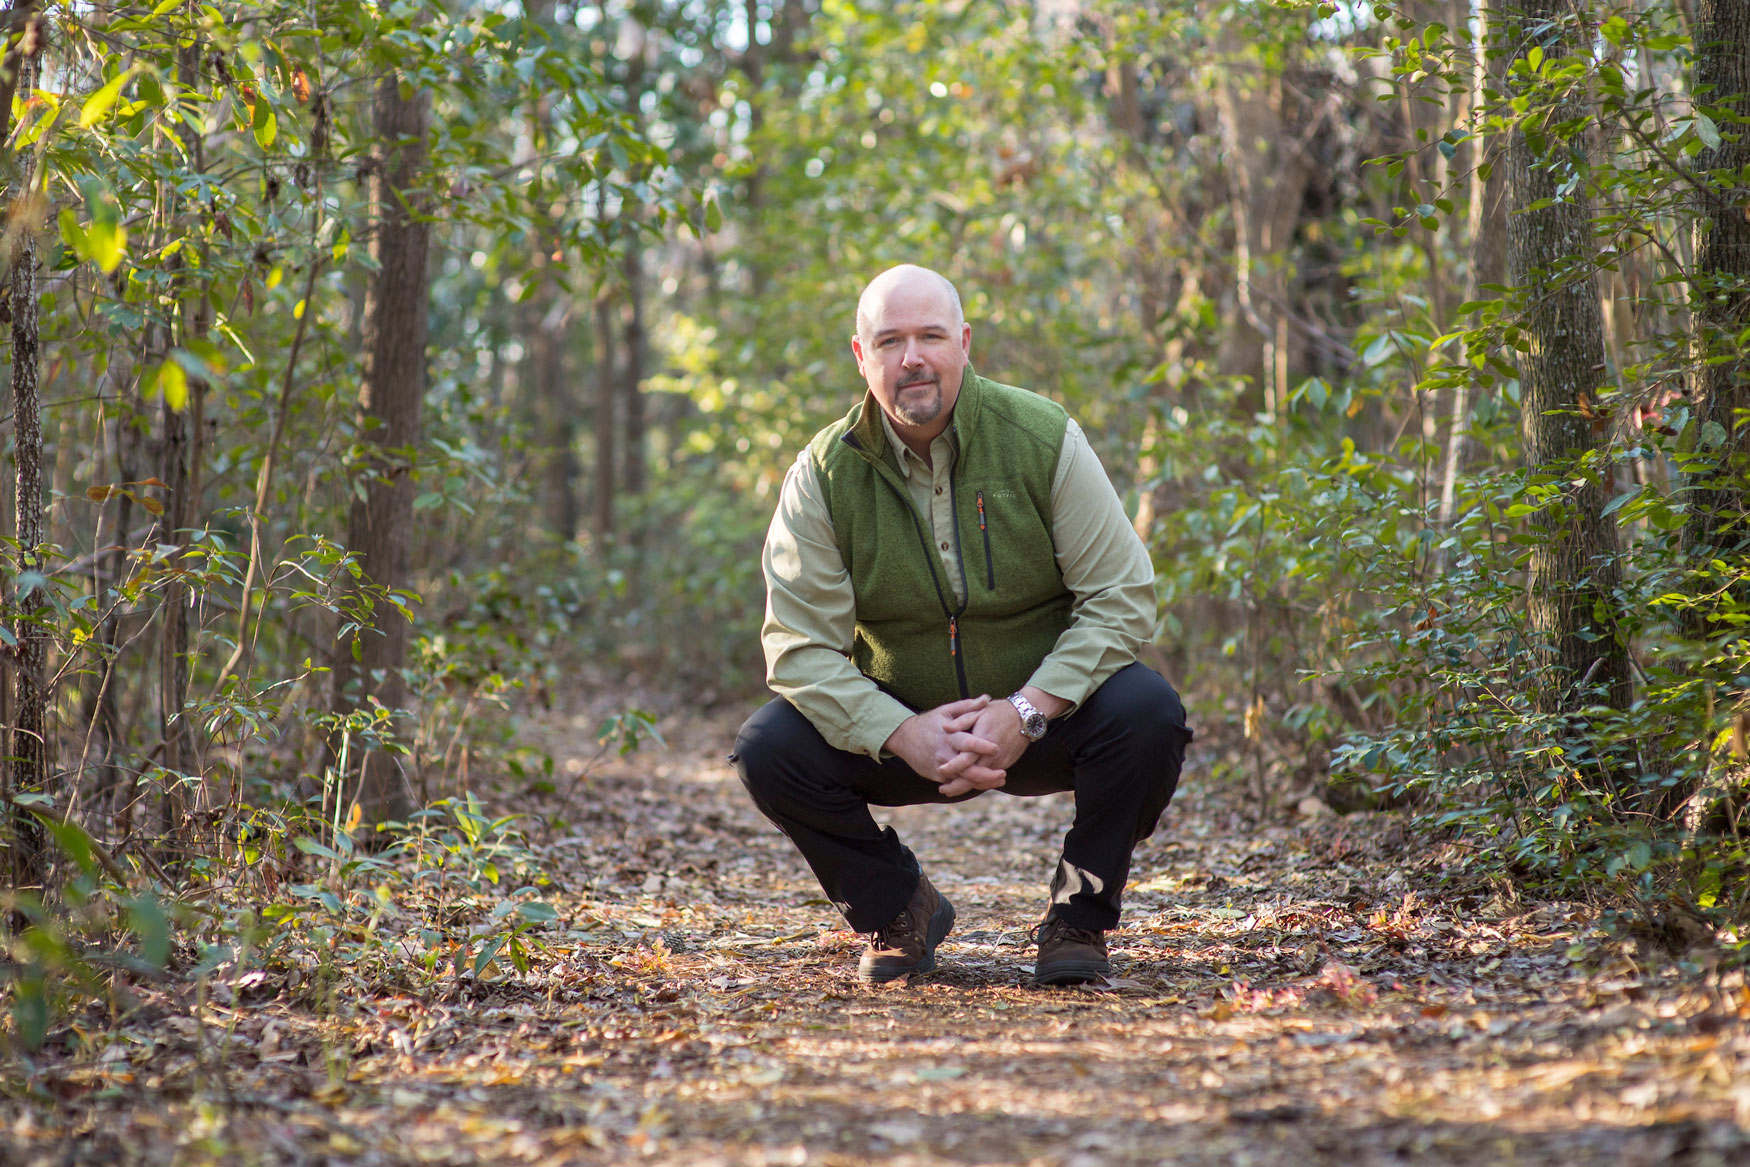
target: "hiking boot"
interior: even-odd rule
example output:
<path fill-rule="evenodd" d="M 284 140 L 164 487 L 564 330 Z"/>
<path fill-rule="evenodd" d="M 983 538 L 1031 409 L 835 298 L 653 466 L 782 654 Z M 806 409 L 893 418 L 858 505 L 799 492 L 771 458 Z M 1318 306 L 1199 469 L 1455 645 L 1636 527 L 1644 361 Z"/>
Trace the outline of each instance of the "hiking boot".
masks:
<path fill-rule="evenodd" d="M 883 928 L 872 934 L 858 965 L 858 978 L 864 984 L 879 984 L 904 976 L 929 972 L 935 967 L 935 950 L 954 925 L 956 914 L 952 904 L 934 888 L 928 878 L 920 873 L 918 885 L 905 908 Z"/>
<path fill-rule="evenodd" d="M 1035 982 L 1042 985 L 1063 985 L 1087 983 L 1109 975 L 1110 965 L 1103 931 L 1078 928 L 1053 915 L 1036 929 L 1038 952 L 1035 968 Z"/>

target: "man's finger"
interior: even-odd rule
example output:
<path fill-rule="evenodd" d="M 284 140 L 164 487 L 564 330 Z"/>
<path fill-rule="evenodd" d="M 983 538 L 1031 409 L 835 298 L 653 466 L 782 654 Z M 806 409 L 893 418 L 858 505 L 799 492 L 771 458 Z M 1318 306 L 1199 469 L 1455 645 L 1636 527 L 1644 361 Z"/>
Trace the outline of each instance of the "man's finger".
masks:
<path fill-rule="evenodd" d="M 936 769 L 938 774 L 947 776 L 951 779 L 959 777 L 965 769 L 976 761 L 978 756 L 967 752 L 958 752 L 947 762 L 939 764 Z M 932 780 L 943 782 L 944 778 L 932 776 Z"/>
<path fill-rule="evenodd" d="M 943 726 L 947 732 L 952 733 L 967 730 L 975 726 L 983 714 L 980 710 L 968 710 L 946 721 Z"/>
<path fill-rule="evenodd" d="M 990 789 L 1003 785 L 1006 780 L 1006 770 L 993 768 L 980 764 L 973 764 L 960 771 L 959 778 L 980 789 Z"/>
<path fill-rule="evenodd" d="M 950 735 L 947 740 L 949 746 L 963 753 L 969 753 L 977 755 L 987 755 L 999 752 L 1001 747 L 998 743 L 971 732 L 958 732 Z"/>
<path fill-rule="evenodd" d="M 963 713 L 975 711 L 982 709 L 989 703 L 990 699 L 988 695 L 979 696 L 963 699 L 941 706 L 938 711 L 951 717 L 957 717 Z"/>

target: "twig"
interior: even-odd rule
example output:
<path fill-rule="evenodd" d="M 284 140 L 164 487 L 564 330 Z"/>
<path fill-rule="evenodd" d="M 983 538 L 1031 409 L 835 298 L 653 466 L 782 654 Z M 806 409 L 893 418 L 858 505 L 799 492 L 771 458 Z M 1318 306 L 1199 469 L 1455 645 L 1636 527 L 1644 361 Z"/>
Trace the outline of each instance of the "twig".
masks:
<path fill-rule="evenodd" d="M 236 646 L 214 681 L 207 701 L 215 699 L 253 643 L 248 634 L 249 619 L 252 595 L 262 558 L 261 532 L 276 456 L 285 430 L 298 358 L 313 311 L 311 300 L 317 278 L 323 267 L 323 254 L 320 248 L 313 246 L 313 256 L 302 299 L 304 310 L 300 316 L 288 357 L 280 394 L 276 406 L 274 426 L 258 477 L 254 503 L 250 514 L 251 544 L 239 608 L 239 627 Z M 314 246 L 321 228 L 321 215 L 317 213 L 312 231 L 312 242 Z"/>

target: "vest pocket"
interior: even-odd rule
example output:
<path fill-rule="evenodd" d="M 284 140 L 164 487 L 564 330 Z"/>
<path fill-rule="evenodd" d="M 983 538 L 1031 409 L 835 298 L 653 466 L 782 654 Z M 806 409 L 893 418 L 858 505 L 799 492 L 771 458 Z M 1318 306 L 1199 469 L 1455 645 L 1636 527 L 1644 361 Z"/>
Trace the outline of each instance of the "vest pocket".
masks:
<path fill-rule="evenodd" d="M 996 584 L 994 572 L 994 563 L 986 515 L 984 495 L 983 491 L 976 491 L 976 501 L 979 527 L 981 534 L 987 572 L 987 589 L 994 591 Z"/>

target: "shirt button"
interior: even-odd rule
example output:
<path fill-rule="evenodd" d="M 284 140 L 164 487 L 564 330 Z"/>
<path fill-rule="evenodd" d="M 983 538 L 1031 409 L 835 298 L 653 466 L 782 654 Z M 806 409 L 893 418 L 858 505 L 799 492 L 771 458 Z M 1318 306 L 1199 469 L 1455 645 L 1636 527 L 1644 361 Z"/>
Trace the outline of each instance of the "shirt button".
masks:
<path fill-rule="evenodd" d="M 943 493 L 943 488 L 939 486 L 935 488 L 935 494 L 939 496 Z"/>
<path fill-rule="evenodd" d="M 941 545 L 941 549 L 944 551 L 948 551 L 950 548 L 950 544 L 944 540 Z"/>

